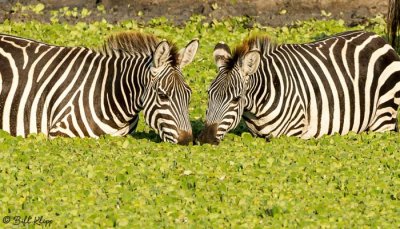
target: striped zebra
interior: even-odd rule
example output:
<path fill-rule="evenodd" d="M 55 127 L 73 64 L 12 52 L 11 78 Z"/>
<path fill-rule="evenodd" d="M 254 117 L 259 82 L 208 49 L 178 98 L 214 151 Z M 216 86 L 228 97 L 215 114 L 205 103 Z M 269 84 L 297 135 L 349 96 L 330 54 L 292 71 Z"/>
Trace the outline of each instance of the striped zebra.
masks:
<path fill-rule="evenodd" d="M 126 32 L 110 36 L 103 46 L 96 50 L 83 47 L 67 47 L 50 45 L 32 40 L 8 35 L 0 35 L 0 128 L 15 136 L 26 136 L 33 133 L 43 133 L 50 138 L 58 136 L 73 137 L 96 137 L 106 134 L 117 136 L 125 135 L 135 130 L 139 118 L 138 114 L 142 109 L 147 124 L 158 132 L 162 140 L 175 143 L 186 144 L 192 141 L 192 131 L 188 113 L 188 107 L 191 90 L 184 80 L 181 69 L 192 61 L 199 45 L 196 38 L 178 53 L 176 46 L 165 40 L 160 40 L 153 36 L 135 32 Z"/>
<path fill-rule="evenodd" d="M 283 135 L 298 136 L 304 139 L 337 133 L 343 135 L 351 131 L 358 133 L 365 131 L 381 131 L 397 130 L 397 112 L 400 102 L 400 59 L 392 47 L 382 38 L 372 32 L 353 31 L 339 34 L 311 43 L 273 45 L 267 37 L 259 36 L 247 40 L 237 47 L 232 56 L 228 45 L 221 43 L 217 44 L 214 51 L 214 58 L 219 69 L 218 75 L 209 88 L 209 99 L 205 127 L 198 138 L 201 143 L 218 144 L 225 134 L 237 126 L 242 116 L 250 131 L 254 135 L 266 138 Z"/>

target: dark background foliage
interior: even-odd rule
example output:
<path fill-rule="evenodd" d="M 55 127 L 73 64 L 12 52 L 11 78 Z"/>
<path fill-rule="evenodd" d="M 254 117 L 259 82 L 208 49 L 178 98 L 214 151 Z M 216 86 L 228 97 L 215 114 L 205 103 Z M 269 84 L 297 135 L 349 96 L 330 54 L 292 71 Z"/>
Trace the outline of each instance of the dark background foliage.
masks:
<path fill-rule="evenodd" d="M 206 16 L 208 20 L 216 19 L 220 20 L 232 16 L 247 16 L 252 17 L 254 21 L 264 25 L 279 26 L 299 20 L 306 20 L 312 18 L 322 18 L 321 11 L 328 12 L 332 18 L 340 18 L 345 20 L 347 24 L 353 26 L 365 22 L 367 18 L 380 13 L 385 15 L 387 12 L 388 1 L 376 0 L 355 0 L 351 1 L 343 0 L 239 0 L 223 0 L 219 1 L 201 0 L 181 0 L 177 1 L 159 0 L 0 0 L 0 20 L 8 19 L 13 20 L 25 20 L 34 19 L 44 21 L 50 20 L 46 13 L 41 17 L 37 15 L 22 15 L 17 12 L 13 12 L 12 7 L 18 2 L 24 5 L 28 5 L 42 3 L 46 6 L 46 10 L 56 9 L 62 7 L 85 7 L 90 10 L 101 4 L 107 9 L 107 16 L 92 15 L 84 20 L 90 21 L 97 20 L 101 17 L 105 17 L 108 22 L 115 22 L 123 20 L 132 19 L 136 20 L 140 22 L 145 22 L 156 17 L 165 17 L 173 21 L 179 25 L 183 25 L 193 14 Z"/>

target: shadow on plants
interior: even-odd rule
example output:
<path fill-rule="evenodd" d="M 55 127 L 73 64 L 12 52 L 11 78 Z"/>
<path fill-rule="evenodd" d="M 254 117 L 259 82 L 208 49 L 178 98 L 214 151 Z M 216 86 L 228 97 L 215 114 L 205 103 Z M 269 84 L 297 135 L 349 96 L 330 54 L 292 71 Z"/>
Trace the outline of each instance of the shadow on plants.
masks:
<path fill-rule="evenodd" d="M 194 140 L 195 139 L 196 139 L 204 127 L 204 124 L 202 120 L 198 119 L 199 120 L 191 120 L 192 130 Z"/>
<path fill-rule="evenodd" d="M 161 142 L 161 138 L 159 136 L 155 131 L 152 130 L 148 132 L 134 132 L 130 134 L 133 137 L 138 140 L 144 139 L 148 139 L 149 140 L 157 143 Z"/>
<path fill-rule="evenodd" d="M 133 138 L 140 140 L 143 139 L 147 139 L 154 142 L 158 143 L 162 142 L 159 136 L 155 131 L 151 130 L 148 132 L 134 132 L 130 134 Z M 199 120 L 191 120 L 192 129 L 193 135 L 193 140 L 197 139 L 200 133 L 203 129 L 204 127 L 204 123 L 202 120 L 198 119 Z M 243 132 L 248 132 L 248 130 L 244 122 L 245 121 L 241 121 L 237 127 L 232 131 L 229 133 L 232 133 L 238 136 L 241 136 Z M 195 141 L 194 144 L 196 144 Z"/>
<path fill-rule="evenodd" d="M 244 119 L 242 119 L 237 127 L 233 130 L 230 132 L 238 136 L 239 136 L 243 135 L 241 134 L 245 132 L 249 132 L 249 131 L 244 121 L 242 120 Z"/>

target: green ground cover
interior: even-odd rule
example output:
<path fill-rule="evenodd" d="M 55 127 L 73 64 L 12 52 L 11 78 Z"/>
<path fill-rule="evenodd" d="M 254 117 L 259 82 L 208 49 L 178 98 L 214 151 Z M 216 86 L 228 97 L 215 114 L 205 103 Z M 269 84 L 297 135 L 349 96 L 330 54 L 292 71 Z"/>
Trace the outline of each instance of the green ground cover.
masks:
<path fill-rule="evenodd" d="M 228 134 L 219 146 L 180 146 L 160 142 L 158 137 L 144 122 L 142 117 L 137 132 L 133 136 L 121 137 L 106 136 L 99 139 L 73 139 L 59 138 L 49 141 L 42 135 L 34 135 L 27 138 L 13 137 L 0 130 L 0 224 L 0 228 L 16 224 L 27 227 L 34 227 L 34 222 L 56 228 L 132 227 L 152 228 L 157 227 L 223 228 L 304 227 L 339 227 L 354 228 L 367 227 L 400 228 L 400 138 L 398 133 L 370 133 L 328 136 L 307 141 L 292 137 L 275 138 L 268 142 L 251 136 L 242 125 L 232 133 Z M 190 108 L 190 114 L 195 134 L 201 130 L 207 103 L 206 89 L 217 73 L 212 57 L 213 46 L 219 41 L 224 41 L 232 47 L 250 34 L 267 34 L 278 43 L 294 43 L 311 41 L 334 33 L 357 29 L 365 29 L 383 35 L 385 23 L 382 17 L 371 19 L 364 25 L 349 29 L 342 20 L 329 20 L 296 22 L 290 26 L 275 28 L 261 26 L 246 18 L 236 18 L 224 21 L 203 22 L 202 18 L 195 16 L 182 27 L 177 27 L 163 18 L 155 19 L 143 27 L 132 20 L 111 25 L 105 21 L 72 25 L 58 23 L 55 19 L 50 25 L 37 22 L 16 23 L 6 21 L 0 25 L 0 32 L 17 35 L 59 45 L 96 47 L 101 45 L 107 36 L 116 32 L 130 30 L 141 31 L 172 40 L 181 48 L 194 37 L 200 38 L 200 49 L 193 63 L 183 70 L 193 93 Z"/>

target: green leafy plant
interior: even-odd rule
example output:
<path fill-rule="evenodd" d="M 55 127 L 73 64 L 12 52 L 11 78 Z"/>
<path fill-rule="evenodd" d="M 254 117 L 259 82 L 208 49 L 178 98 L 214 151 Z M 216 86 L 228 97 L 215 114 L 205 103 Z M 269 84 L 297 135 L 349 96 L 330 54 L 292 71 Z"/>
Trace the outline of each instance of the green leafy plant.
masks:
<path fill-rule="evenodd" d="M 161 142 L 156 134 L 145 125 L 142 116 L 137 131 L 132 136 L 120 137 L 105 136 L 98 139 L 58 138 L 48 141 L 44 135 L 32 135 L 25 139 L 0 131 L 0 217 L 13 216 L 39 216 L 52 221 L 51 227 L 108 227 L 146 228 L 163 227 L 241 227 L 245 228 L 284 227 L 344 227 L 348 228 L 371 227 L 391 228 L 400 226 L 400 139 L 398 133 L 372 133 L 326 136 L 319 139 L 303 140 L 292 137 L 273 138 L 270 142 L 251 136 L 243 126 L 228 135 L 218 147 L 207 145 L 179 146 Z M 171 40 L 181 47 L 194 37 L 200 38 L 200 49 L 193 63 L 184 69 L 184 75 L 193 92 L 190 108 L 190 115 L 195 132 L 199 132 L 202 127 L 207 104 L 207 88 L 217 73 L 212 58 L 213 45 L 222 40 L 233 46 L 249 35 L 267 34 L 276 42 L 300 43 L 310 41 L 336 33 L 354 29 L 367 29 L 383 35 L 384 21 L 379 17 L 355 28 L 348 28 L 342 20 L 300 21 L 284 27 L 272 28 L 253 23 L 249 18 L 234 18 L 223 21 L 206 22 L 202 16 L 193 16 L 184 27 L 176 27 L 164 18 L 154 19 L 147 25 L 140 25 L 134 21 L 125 21 L 118 24 L 110 24 L 105 21 L 72 25 L 56 22 L 45 24 L 33 21 L 24 23 L 6 21 L 0 25 L 0 32 L 38 40 L 57 45 L 97 47 L 112 33 L 129 30 L 141 31 Z M 0 221 L 0 227 L 9 226 Z"/>
<path fill-rule="evenodd" d="M 12 8 L 12 11 L 15 12 L 21 12 L 25 13 L 32 12 L 36 14 L 42 14 L 43 10 L 45 9 L 45 5 L 41 3 L 39 3 L 35 5 L 24 5 L 20 3 L 16 3 Z"/>

